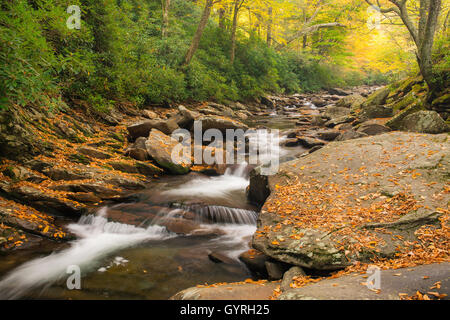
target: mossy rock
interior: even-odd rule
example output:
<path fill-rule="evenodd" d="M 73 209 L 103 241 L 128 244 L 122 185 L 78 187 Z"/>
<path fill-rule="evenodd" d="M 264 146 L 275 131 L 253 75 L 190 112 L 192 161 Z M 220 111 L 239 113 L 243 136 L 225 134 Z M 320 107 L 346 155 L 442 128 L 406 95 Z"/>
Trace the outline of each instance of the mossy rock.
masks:
<path fill-rule="evenodd" d="M 366 101 L 362 103 L 361 107 L 364 108 L 368 106 L 378 105 L 382 105 L 385 103 L 388 96 L 391 90 L 388 85 L 376 91 L 367 98 Z"/>
<path fill-rule="evenodd" d="M 67 158 L 71 161 L 76 163 L 85 164 L 85 165 L 90 164 L 92 160 L 88 157 L 82 154 L 72 154 Z"/>
<path fill-rule="evenodd" d="M 410 105 L 403 110 L 398 113 L 391 119 L 387 122 L 386 121 L 386 126 L 394 130 L 401 130 L 403 125 L 403 120 L 409 115 L 419 111 L 425 110 L 423 103 L 419 101 Z"/>
<path fill-rule="evenodd" d="M 392 109 L 393 107 L 394 114 L 400 111 L 405 109 L 408 106 L 414 103 L 416 103 L 418 102 L 418 98 L 413 94 L 415 93 L 411 91 L 405 96 L 401 98 L 392 104 Z"/>
<path fill-rule="evenodd" d="M 443 105 L 445 105 L 450 106 L 450 92 L 448 92 L 443 95 L 439 97 L 432 101 L 432 106 Z"/>

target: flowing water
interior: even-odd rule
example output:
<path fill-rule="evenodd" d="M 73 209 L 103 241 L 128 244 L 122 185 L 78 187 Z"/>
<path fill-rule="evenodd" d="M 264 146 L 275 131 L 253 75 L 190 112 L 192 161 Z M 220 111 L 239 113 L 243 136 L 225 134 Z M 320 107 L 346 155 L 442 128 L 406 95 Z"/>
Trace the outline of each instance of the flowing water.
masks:
<path fill-rule="evenodd" d="M 245 190 L 249 183 L 248 174 L 252 167 L 245 162 L 228 168 L 224 175 L 213 177 L 193 173 L 183 176 L 167 176 L 150 184 L 146 190 L 137 194 L 137 201 L 133 203 L 124 203 L 102 208 L 95 214 L 84 216 L 77 222 L 66 226 L 77 238 L 66 244 L 59 244 L 43 241 L 38 249 L 17 251 L 3 257 L 0 266 L 0 298 L 51 299 L 166 299 L 180 290 L 199 284 L 208 283 L 241 281 L 252 276 L 238 258 L 239 254 L 248 249 L 248 244 L 256 228 L 257 209 L 246 202 Z M 67 279 L 76 267 L 81 271 L 81 290 L 68 290 Z M 279 148 L 279 141 L 271 141 L 280 158 L 300 150 Z M 229 258 L 225 263 L 215 263 L 207 256 L 212 253 L 219 253 Z M 272 127 L 278 127 L 281 123 L 279 117 L 272 117 Z"/>

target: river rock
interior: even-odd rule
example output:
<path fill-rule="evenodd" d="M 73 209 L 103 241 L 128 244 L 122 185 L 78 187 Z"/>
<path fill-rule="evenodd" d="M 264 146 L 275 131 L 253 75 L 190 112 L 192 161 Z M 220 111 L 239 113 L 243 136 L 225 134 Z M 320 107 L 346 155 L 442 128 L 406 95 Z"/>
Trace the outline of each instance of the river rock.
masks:
<path fill-rule="evenodd" d="M 148 153 L 159 165 L 173 174 L 185 174 L 189 172 L 191 164 L 190 163 L 190 159 L 184 159 L 179 155 L 175 153 L 172 157 L 172 152 L 175 147 L 179 144 L 178 141 L 166 135 L 160 131 L 156 129 L 152 129 L 149 137 L 146 143 L 146 148 Z"/>
<path fill-rule="evenodd" d="M 371 119 L 378 118 L 385 118 L 392 117 L 394 112 L 392 106 L 384 105 L 368 105 L 363 107 L 362 108 L 360 112 L 359 112 L 357 116 L 359 120 L 363 122 L 364 121 Z"/>
<path fill-rule="evenodd" d="M 252 240 L 252 247 L 274 259 L 304 268 L 320 270 L 334 270 L 343 268 L 357 261 L 370 262 L 374 257 L 385 258 L 394 258 L 398 247 L 405 247 L 405 241 L 417 241 L 416 230 L 423 225 L 438 225 L 442 210 L 450 199 L 448 194 L 442 197 L 432 196 L 443 190 L 450 161 L 450 156 L 447 150 L 450 146 L 446 134 L 436 135 L 418 134 L 403 132 L 390 132 L 385 134 L 327 144 L 321 149 L 305 157 L 282 164 L 277 174 L 269 177 L 266 187 L 270 193 L 259 215 L 258 228 Z M 394 213 L 400 204 L 396 205 L 394 201 L 404 201 L 402 197 L 396 197 L 404 185 L 408 185 L 408 197 L 421 205 L 416 207 L 410 207 L 400 215 Z M 353 244 L 358 242 L 359 233 L 376 240 L 369 246 L 364 246 L 354 249 Z M 353 226 L 343 233 L 340 232 L 342 226 L 348 225 L 351 220 Z M 382 214 L 372 208 L 385 207 Z M 415 155 L 406 161 L 404 155 Z M 402 172 L 417 172 L 414 176 Z M 363 220 L 359 220 L 362 214 L 368 214 Z M 379 228 L 387 230 L 387 233 L 379 232 Z M 403 152 L 397 152 L 400 145 Z M 386 165 L 386 155 L 390 156 Z M 327 215 L 331 218 L 322 221 Z M 397 184 L 391 183 L 393 178 Z"/>
<path fill-rule="evenodd" d="M 250 272 L 258 278 L 262 278 L 263 279 L 268 277 L 267 273 L 267 269 L 265 263 L 268 259 L 270 258 L 259 251 L 251 249 L 246 251 L 239 255 L 239 260 L 243 262 L 246 265 Z"/>
<path fill-rule="evenodd" d="M 376 91 L 370 95 L 369 96 L 361 105 L 362 108 L 365 108 L 369 106 L 379 106 L 384 104 L 390 92 L 390 88 L 387 86 L 382 88 L 381 88 Z"/>
<path fill-rule="evenodd" d="M 288 290 L 291 289 L 290 285 L 295 277 L 299 277 L 306 276 L 306 275 L 303 269 L 297 266 L 292 266 L 289 270 L 285 272 L 283 276 L 282 281 L 280 288 L 283 292 Z"/>
<path fill-rule="evenodd" d="M 318 146 L 322 146 L 326 143 L 324 141 L 317 139 L 309 137 L 304 136 L 298 138 L 298 143 L 304 147 L 307 148 L 312 148 Z"/>
<path fill-rule="evenodd" d="M 247 189 L 247 198 L 254 204 L 262 206 L 270 193 L 270 189 L 267 187 L 268 183 L 268 176 L 261 174 L 261 167 L 257 167 L 252 169 L 249 175 L 250 177 L 249 182 L 249 186 Z"/>
<path fill-rule="evenodd" d="M 87 208 L 83 205 L 64 198 L 58 195 L 49 193 L 37 188 L 30 186 L 12 185 L 4 189 L 10 196 L 21 202 L 39 210 L 45 210 L 46 212 L 50 212 L 56 215 L 61 215 L 74 216 L 78 217 L 87 212 Z"/>
<path fill-rule="evenodd" d="M 320 130 L 315 133 L 315 135 L 318 139 L 326 141 L 332 141 L 336 139 L 340 134 L 340 132 L 336 130 Z"/>
<path fill-rule="evenodd" d="M 400 127 L 404 130 L 414 132 L 435 134 L 442 133 L 450 131 L 449 127 L 436 111 L 420 111 L 407 116 L 403 120 Z"/>
<path fill-rule="evenodd" d="M 144 117 L 152 120 L 157 119 L 159 118 L 158 114 L 156 112 L 149 110 L 148 111 L 147 109 L 142 111 L 142 116 Z"/>
<path fill-rule="evenodd" d="M 126 155 L 134 159 L 142 161 L 146 161 L 148 158 L 148 154 L 146 150 L 147 149 L 138 148 L 134 148 L 132 147 L 127 150 L 125 154 Z"/>
<path fill-rule="evenodd" d="M 343 141 L 347 140 L 356 139 L 369 136 L 367 134 L 363 132 L 359 132 L 352 129 L 350 129 L 343 132 L 337 137 L 335 141 Z"/>
<path fill-rule="evenodd" d="M 197 287 L 189 288 L 178 293 L 171 297 L 170 300 L 244 300 L 268 300 L 273 293 L 273 290 L 280 284 L 277 282 L 268 282 L 264 283 L 230 283 L 225 285 L 221 285 L 213 287 L 204 287 L 199 288 Z"/>
<path fill-rule="evenodd" d="M 78 148 L 78 152 L 82 154 L 93 158 L 102 159 L 107 159 L 112 158 L 112 155 L 101 150 L 85 146 Z"/>
<path fill-rule="evenodd" d="M 217 263 L 232 264 L 236 264 L 236 261 L 222 253 L 218 252 L 212 252 L 208 254 L 209 259 L 214 262 Z"/>
<path fill-rule="evenodd" d="M 361 95 L 357 94 L 352 94 L 354 95 L 348 95 L 341 99 L 336 103 L 336 107 L 343 107 L 353 109 L 357 109 L 365 100 Z"/>
<path fill-rule="evenodd" d="M 172 117 L 166 120 L 147 120 L 136 123 L 131 125 L 127 127 L 127 129 L 132 140 L 133 141 L 140 137 L 148 137 L 152 129 L 156 129 L 162 132 L 167 135 L 170 135 L 171 133 L 179 128 L 176 117 Z"/>
<path fill-rule="evenodd" d="M 278 298 L 280 300 L 401 300 L 401 293 L 409 296 L 413 296 L 419 291 L 426 294 L 438 282 L 440 282 L 440 288 L 435 290 L 442 294 L 450 294 L 450 264 L 447 262 L 436 264 L 423 265 L 410 268 L 402 268 L 386 270 L 379 270 L 380 274 L 380 290 L 370 290 L 366 284 L 368 278 L 373 274 L 375 270 L 365 273 L 355 273 L 332 279 L 327 279 L 296 289 L 289 288 L 282 293 Z"/>
<path fill-rule="evenodd" d="M 359 126 L 356 131 L 362 133 L 364 133 L 368 135 L 375 135 L 385 133 L 391 131 L 391 129 L 383 125 L 376 123 L 368 121 L 359 125 Z"/>
<path fill-rule="evenodd" d="M 334 119 L 344 117 L 350 114 L 350 109 L 345 107 L 331 106 L 329 108 L 328 106 L 322 115 L 322 116 L 328 119 Z"/>
<path fill-rule="evenodd" d="M 232 129 L 234 130 L 239 129 L 243 129 L 244 131 L 248 129 L 247 125 L 243 124 L 242 122 L 225 117 L 219 116 L 203 116 L 197 119 L 199 120 L 197 121 L 201 121 L 202 126 L 202 130 L 205 131 L 209 129 L 216 129 L 220 130 L 224 134 L 225 134 L 227 129 Z"/>

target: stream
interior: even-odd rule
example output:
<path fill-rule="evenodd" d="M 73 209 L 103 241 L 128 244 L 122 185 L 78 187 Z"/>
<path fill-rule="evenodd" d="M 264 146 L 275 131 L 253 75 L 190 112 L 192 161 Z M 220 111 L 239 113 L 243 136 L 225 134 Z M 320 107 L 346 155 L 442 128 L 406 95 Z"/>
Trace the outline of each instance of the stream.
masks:
<path fill-rule="evenodd" d="M 18 250 L 1 258 L 0 267 L 0 299 L 167 299 L 179 291 L 199 284 L 242 281 L 252 276 L 238 256 L 249 248 L 249 242 L 256 229 L 257 208 L 247 202 L 245 191 L 249 183 L 249 172 L 253 167 L 244 162 L 227 168 L 225 174 L 218 176 L 209 176 L 192 172 L 183 176 L 165 176 L 150 183 L 146 189 L 134 195 L 137 200 L 132 203 L 123 203 L 102 207 L 94 214 L 81 217 L 78 222 L 69 223 L 67 227 L 77 239 L 63 245 L 44 240 L 38 248 Z M 282 116 L 274 112 L 270 115 L 252 118 L 248 125 L 255 127 L 259 125 L 283 130 L 295 127 L 295 108 L 291 114 Z M 78 266 L 81 271 L 81 290 L 69 290 L 66 284 L 71 266 Z M 287 158 L 305 150 L 300 147 L 281 148 L 278 141 L 272 147 L 279 148 L 279 158 Z M 211 253 L 226 257 L 226 263 L 216 263 L 210 257 Z"/>

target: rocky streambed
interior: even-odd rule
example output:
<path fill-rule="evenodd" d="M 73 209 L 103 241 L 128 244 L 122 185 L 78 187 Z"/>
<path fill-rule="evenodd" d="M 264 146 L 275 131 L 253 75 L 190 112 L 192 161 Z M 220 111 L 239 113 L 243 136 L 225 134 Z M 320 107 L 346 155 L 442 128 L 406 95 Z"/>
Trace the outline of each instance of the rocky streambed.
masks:
<path fill-rule="evenodd" d="M 399 103 L 403 98 L 382 88 L 361 87 L 350 91 L 335 89 L 326 92 L 280 97 L 269 96 L 251 104 L 231 103 L 227 105 L 212 103 L 139 111 L 124 105 L 108 115 L 93 115 L 96 121 L 87 119 L 83 111 L 64 109 L 56 114 L 47 114 L 41 110 L 25 110 L 4 128 L 2 137 L 3 155 L 0 203 L 0 243 L 3 252 L 0 264 L 0 285 L 2 298 L 145 299 L 166 299 L 185 288 L 206 283 L 233 283 L 238 287 L 232 298 L 246 298 L 245 292 L 261 289 L 258 298 L 267 298 L 331 273 L 377 260 L 387 268 L 448 261 L 448 236 L 444 230 L 448 213 L 448 143 L 446 134 L 437 135 L 391 132 L 394 128 L 389 121 L 409 128 L 407 116 L 392 118 L 393 112 L 382 114 L 386 103 Z M 271 146 L 277 149 L 281 167 L 276 175 L 268 177 L 261 174 L 258 168 L 245 162 L 229 165 L 174 163 L 171 152 L 177 141 L 169 136 L 177 129 L 192 131 L 194 120 L 201 121 L 204 130 L 215 128 L 220 130 L 258 128 L 281 129 L 281 139 Z M 82 290 L 67 290 L 67 266 L 80 266 L 82 271 Z M 437 133 L 449 130 L 441 116 L 432 114 L 433 121 L 425 121 L 419 131 Z M 414 246 L 427 240 L 427 233 L 440 241 L 431 250 L 415 251 Z M 414 259 L 408 259 L 404 251 L 411 246 L 413 254 Z M 202 298 L 185 292 L 176 298 Z M 268 281 L 284 278 L 282 286 Z M 14 123 L 27 125 L 20 131 Z M 400 110 L 415 109 L 409 104 Z M 398 265 L 389 261 L 397 257 Z M 214 298 L 214 291 L 207 296 Z"/>

